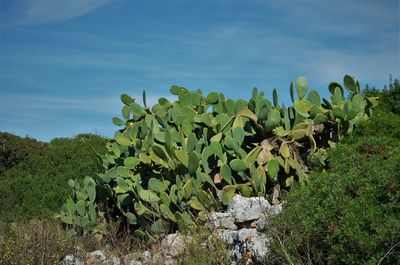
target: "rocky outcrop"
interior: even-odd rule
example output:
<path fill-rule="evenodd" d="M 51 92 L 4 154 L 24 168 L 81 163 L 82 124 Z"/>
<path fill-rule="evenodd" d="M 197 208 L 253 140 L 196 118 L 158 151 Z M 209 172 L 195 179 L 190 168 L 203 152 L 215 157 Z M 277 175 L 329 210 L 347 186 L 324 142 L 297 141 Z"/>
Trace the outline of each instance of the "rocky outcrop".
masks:
<path fill-rule="evenodd" d="M 229 246 L 231 259 L 233 260 L 233 264 L 265 264 L 265 259 L 268 253 L 268 245 L 269 239 L 266 235 L 265 230 L 267 230 L 271 219 L 282 211 L 282 205 L 271 205 L 264 197 L 258 197 L 246 198 L 239 195 L 236 195 L 228 206 L 226 212 L 215 212 L 206 216 L 206 225 L 213 233 Z M 188 236 L 184 237 L 178 233 L 174 233 L 164 237 L 160 244 L 159 250 L 154 252 L 146 251 L 139 253 L 130 254 L 120 258 L 113 256 L 106 256 L 105 252 L 100 250 L 89 253 L 82 257 L 76 257 L 72 255 L 66 255 L 62 263 L 64 265 L 144 265 L 160 264 L 173 265 L 177 263 L 177 258 L 184 252 L 186 243 L 192 239 Z"/>

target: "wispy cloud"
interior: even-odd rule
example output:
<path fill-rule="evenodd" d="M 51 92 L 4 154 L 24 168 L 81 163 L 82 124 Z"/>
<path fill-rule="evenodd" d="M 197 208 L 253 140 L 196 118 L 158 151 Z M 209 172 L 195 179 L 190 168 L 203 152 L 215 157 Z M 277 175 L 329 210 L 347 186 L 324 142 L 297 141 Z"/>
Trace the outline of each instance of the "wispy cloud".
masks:
<path fill-rule="evenodd" d="M 84 15 L 109 2 L 109 0 L 20 0 L 13 7 L 15 14 L 13 23 L 17 25 L 23 25 L 38 24 L 47 22 L 67 20 Z"/>

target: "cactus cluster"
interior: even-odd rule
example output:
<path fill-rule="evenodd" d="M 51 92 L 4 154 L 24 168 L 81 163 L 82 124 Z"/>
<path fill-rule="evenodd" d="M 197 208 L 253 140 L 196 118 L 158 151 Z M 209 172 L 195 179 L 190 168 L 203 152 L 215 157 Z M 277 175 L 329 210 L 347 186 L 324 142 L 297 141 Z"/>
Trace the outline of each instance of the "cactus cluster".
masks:
<path fill-rule="evenodd" d="M 347 74 L 344 78 L 344 86 L 349 93 L 346 99 L 343 87 L 337 83 L 330 83 L 331 100 L 321 99 L 317 91 L 309 91 L 307 79 L 300 77 L 290 85 L 290 93 L 293 106 L 287 108 L 279 103 L 277 90 L 273 89 L 272 102 L 265 98 L 264 93 L 254 88 L 249 101 L 226 98 L 222 93 L 212 92 L 204 96 L 201 90 L 190 91 L 182 87 L 172 86 L 170 92 L 179 98 L 174 103 L 162 97 L 151 109 L 146 103 L 146 94 L 143 92 L 143 107 L 127 94 L 122 95 L 122 118 L 113 118 L 113 123 L 121 127 L 107 145 L 108 153 L 101 156 L 105 171 L 92 178 L 86 178 L 83 185 L 70 181 L 73 191 L 72 198 L 67 201 L 60 215 L 64 223 L 78 225 L 87 231 L 95 229 L 101 205 L 106 205 L 113 217 L 122 217 L 134 227 L 136 236 L 147 237 L 178 227 L 189 227 L 195 219 L 204 220 L 206 212 L 226 206 L 235 194 L 246 196 L 269 196 L 273 203 L 279 203 L 280 189 L 288 189 L 296 182 L 304 183 L 308 178 L 306 156 L 316 156 L 323 165 L 326 158 L 326 148 L 333 145 L 342 135 L 351 133 L 355 125 L 369 116 L 375 103 L 375 98 L 366 98 L 360 92 L 359 82 Z"/>

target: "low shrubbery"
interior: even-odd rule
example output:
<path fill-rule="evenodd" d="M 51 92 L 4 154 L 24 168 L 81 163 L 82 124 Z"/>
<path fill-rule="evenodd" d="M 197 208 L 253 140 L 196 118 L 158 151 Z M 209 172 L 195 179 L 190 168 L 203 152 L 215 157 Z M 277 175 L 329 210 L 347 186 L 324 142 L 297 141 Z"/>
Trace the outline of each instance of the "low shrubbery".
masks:
<path fill-rule="evenodd" d="M 400 154 L 399 139 L 400 117 L 391 113 L 378 111 L 372 119 L 358 130 L 358 135 L 346 138 L 338 145 L 336 150 L 330 150 L 329 169 L 325 172 L 312 174 L 310 182 L 305 187 L 296 187 L 285 198 L 287 202 L 283 214 L 275 219 L 273 233 L 274 240 L 272 244 L 274 250 L 270 257 L 278 264 L 400 264 L 400 258 Z"/>
<path fill-rule="evenodd" d="M 50 216 L 57 212 L 62 204 L 69 195 L 69 190 L 67 184 L 68 179 L 73 178 L 81 179 L 86 175 L 94 175 L 99 171 L 101 166 L 95 153 L 94 149 L 99 152 L 104 152 L 106 140 L 101 137 L 93 135 L 80 135 L 72 139 L 68 138 L 60 138 L 52 140 L 49 144 L 40 143 L 30 138 L 21 138 L 7 134 L 1 134 L 2 144 L 0 147 L 1 152 L 0 159 L 2 167 L 5 169 L 0 176 L 0 221 L 8 223 L 17 220 L 28 220 L 34 217 L 43 217 Z"/>

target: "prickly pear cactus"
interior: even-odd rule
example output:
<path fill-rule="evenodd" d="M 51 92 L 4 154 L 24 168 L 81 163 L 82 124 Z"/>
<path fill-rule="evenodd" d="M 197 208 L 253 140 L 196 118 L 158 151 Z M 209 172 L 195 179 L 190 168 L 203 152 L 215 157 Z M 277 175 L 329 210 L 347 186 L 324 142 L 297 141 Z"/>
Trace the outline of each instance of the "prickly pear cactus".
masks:
<path fill-rule="evenodd" d="M 367 118 L 376 102 L 374 98 L 365 98 L 360 92 L 359 82 L 347 74 L 344 78 L 344 86 L 349 95 L 346 100 L 342 86 L 336 83 L 330 83 L 331 100 L 321 99 L 317 91 L 310 90 L 306 78 L 300 77 L 289 87 L 293 106 L 287 108 L 279 104 L 277 91 L 273 90 L 271 102 L 254 87 L 250 101 L 227 99 L 222 93 L 213 92 L 204 96 L 200 90 L 190 91 L 182 87 L 172 86 L 170 92 L 179 98 L 173 102 L 161 97 L 152 108 L 147 106 L 145 92 L 142 105 L 125 93 L 122 97 L 122 118 L 113 118 L 113 123 L 120 128 L 114 133 L 114 139 L 107 144 L 108 152 L 101 156 L 104 169 L 98 176 L 85 179 L 84 185 L 71 181 L 70 185 L 73 189 L 72 198 L 67 201 L 60 216 L 65 223 L 88 230 L 96 229 L 101 206 L 107 208 L 111 218 L 124 218 L 135 230 L 137 236 L 151 238 L 153 234 L 163 233 L 179 227 L 190 227 L 196 219 L 203 220 L 206 212 L 226 206 L 235 194 L 246 196 L 269 196 L 273 203 L 279 203 L 279 190 L 290 188 L 295 182 L 305 183 L 309 177 L 305 159 L 308 155 L 315 156 L 324 164 L 327 148 L 344 135 L 351 133 L 355 125 Z"/>

